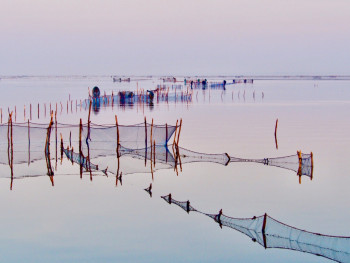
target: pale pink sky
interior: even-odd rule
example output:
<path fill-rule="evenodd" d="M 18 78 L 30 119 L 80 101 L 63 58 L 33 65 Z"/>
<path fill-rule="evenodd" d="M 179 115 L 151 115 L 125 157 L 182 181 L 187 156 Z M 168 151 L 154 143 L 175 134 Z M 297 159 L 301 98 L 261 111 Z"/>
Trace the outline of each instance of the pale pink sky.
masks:
<path fill-rule="evenodd" d="M 302 1 L 268 0 L 235 1 L 223 0 L 183 0 L 171 1 L 151 0 L 147 1 L 87 0 L 34 0 L 0 0 L 0 75 L 13 74 L 249 74 L 350 74 L 350 0 L 306 0 Z"/>

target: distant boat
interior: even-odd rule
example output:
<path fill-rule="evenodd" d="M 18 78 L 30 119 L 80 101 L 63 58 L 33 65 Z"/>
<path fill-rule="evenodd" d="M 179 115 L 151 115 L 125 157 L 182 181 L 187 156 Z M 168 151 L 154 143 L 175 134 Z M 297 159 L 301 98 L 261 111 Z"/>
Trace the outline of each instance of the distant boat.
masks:
<path fill-rule="evenodd" d="M 112 80 L 113 78 L 113 82 L 130 82 L 131 81 L 130 77 L 128 78 L 123 78 L 113 77 Z"/>

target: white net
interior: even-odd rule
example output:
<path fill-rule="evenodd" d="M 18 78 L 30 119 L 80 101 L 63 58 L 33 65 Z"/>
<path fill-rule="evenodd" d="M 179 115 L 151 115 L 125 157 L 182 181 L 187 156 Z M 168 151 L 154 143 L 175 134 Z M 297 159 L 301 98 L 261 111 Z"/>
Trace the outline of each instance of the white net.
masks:
<path fill-rule="evenodd" d="M 339 262 L 350 262 L 350 237 L 323 235 L 318 233 L 314 233 L 303 230 L 287 225 L 276 220 L 266 214 L 258 217 L 248 218 L 234 218 L 226 216 L 220 210 L 219 214 L 210 214 L 202 212 L 192 207 L 188 210 L 187 202 L 181 202 L 172 198 L 171 194 L 160 197 L 170 204 L 175 204 L 187 212 L 194 211 L 210 217 L 221 226 L 225 226 L 238 231 L 250 237 L 253 241 L 258 243 L 266 248 L 277 248 L 293 250 L 301 252 L 308 253 L 324 257 Z"/>

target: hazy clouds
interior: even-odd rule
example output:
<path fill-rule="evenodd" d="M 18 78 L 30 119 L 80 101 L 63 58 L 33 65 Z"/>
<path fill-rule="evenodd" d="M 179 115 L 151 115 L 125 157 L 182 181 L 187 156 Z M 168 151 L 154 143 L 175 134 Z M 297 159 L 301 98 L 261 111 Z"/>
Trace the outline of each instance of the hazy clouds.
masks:
<path fill-rule="evenodd" d="M 72 1 L 14 0 L 8 1 L 0 0 L 0 75 L 13 74 L 209 74 L 350 74 L 350 1 L 324 0 L 289 1 L 279 0 L 224 1 L 186 0 L 168 1 L 164 0 L 134 1 L 114 1 L 102 0 L 98 1 L 80 0 Z"/>

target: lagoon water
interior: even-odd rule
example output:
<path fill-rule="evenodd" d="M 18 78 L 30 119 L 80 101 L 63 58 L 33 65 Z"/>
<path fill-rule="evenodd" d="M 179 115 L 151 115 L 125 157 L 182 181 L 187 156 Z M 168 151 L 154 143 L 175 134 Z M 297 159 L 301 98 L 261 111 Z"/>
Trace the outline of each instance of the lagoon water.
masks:
<path fill-rule="evenodd" d="M 350 178 L 349 160 L 350 156 L 350 81 L 290 80 L 258 80 L 251 84 L 228 85 L 226 90 L 214 89 L 194 89 L 192 102 L 155 103 L 154 107 L 145 106 L 121 107 L 103 107 L 96 113 L 91 114 L 92 123 L 113 124 L 115 114 L 121 124 L 134 124 L 153 119 L 156 124 L 175 124 L 181 117 L 183 121 L 179 146 L 194 151 L 204 153 L 227 153 L 231 156 L 245 158 L 281 157 L 295 154 L 299 150 L 305 153 L 313 152 L 314 158 L 313 180 L 303 175 L 299 185 L 299 178 L 294 171 L 255 163 L 231 163 L 226 166 L 214 163 L 196 163 L 184 164 L 178 175 L 173 169 L 156 170 L 153 181 L 150 172 L 123 175 L 123 185 L 116 185 L 115 177 L 94 176 L 93 181 L 87 173 L 80 179 L 78 165 L 73 165 L 65 159 L 56 169 L 53 188 L 47 175 L 15 179 L 10 191 L 9 168 L 2 168 L 0 182 L 0 243 L 0 262 L 7 262 L 257 262 L 329 262 L 327 258 L 285 249 L 265 249 L 240 232 L 225 227 L 221 228 L 211 219 L 196 213 L 187 214 L 177 206 L 168 204 L 159 197 L 171 193 L 174 199 L 184 201 L 190 200 L 193 206 L 204 212 L 217 213 L 221 208 L 227 216 L 247 218 L 266 213 L 286 224 L 313 232 L 338 236 L 350 236 L 349 220 Z M 0 100 L 3 116 L 3 124 L 7 118 L 7 112 L 16 110 L 16 122 L 24 122 L 28 118 L 30 102 L 33 106 L 32 122 L 49 123 L 48 109 L 51 102 L 53 108 L 58 104 L 58 122 L 78 124 L 80 118 L 87 121 L 88 111 L 75 105 L 88 97 L 88 87 L 99 86 L 102 92 L 115 94 L 120 90 L 154 89 L 160 83 L 171 87 L 172 83 L 164 83 L 158 78 L 132 77 L 130 83 L 113 83 L 110 77 L 104 76 L 89 77 L 38 77 L 4 78 L 0 80 L 1 95 Z M 276 149 L 274 133 L 278 117 L 278 149 Z M 152 198 L 143 190 L 152 182 L 153 194 Z M 37 116 L 38 102 L 40 106 L 39 120 Z M 47 109 L 46 118 L 43 107 L 45 102 Z M 207 78 L 212 82 L 221 78 Z M 26 108 L 26 119 L 24 115 L 24 104 Z"/>

